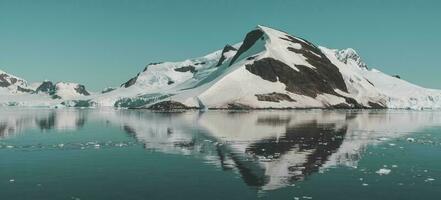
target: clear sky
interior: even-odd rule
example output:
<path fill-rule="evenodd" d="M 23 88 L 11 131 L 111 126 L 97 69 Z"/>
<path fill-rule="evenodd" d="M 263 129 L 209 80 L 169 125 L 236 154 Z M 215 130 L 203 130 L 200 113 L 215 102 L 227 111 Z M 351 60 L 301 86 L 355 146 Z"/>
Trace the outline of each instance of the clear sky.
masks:
<path fill-rule="evenodd" d="M 32 81 L 45 80 L 81 82 L 93 90 L 99 90 L 107 86 L 116 86 L 134 76 L 148 63 L 162 61 L 178 61 L 188 58 L 201 56 L 221 48 L 227 43 L 235 43 L 241 41 L 246 33 L 259 24 L 276 28 L 307 39 L 316 44 L 332 48 L 342 48 L 351 47 L 357 50 L 369 65 L 391 74 L 398 74 L 405 79 L 423 86 L 441 89 L 441 66 L 440 62 L 441 32 L 441 1 L 391 0 L 270 0 L 265 1 L 237 0 L 101 0 L 27 0 L 0 0 L 0 69 Z"/>

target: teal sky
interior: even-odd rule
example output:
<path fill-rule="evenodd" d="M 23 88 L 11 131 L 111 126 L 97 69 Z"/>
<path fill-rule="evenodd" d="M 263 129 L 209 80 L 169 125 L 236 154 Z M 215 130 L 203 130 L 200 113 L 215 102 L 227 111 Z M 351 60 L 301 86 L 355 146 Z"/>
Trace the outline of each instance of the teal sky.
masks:
<path fill-rule="evenodd" d="M 426 87 L 441 88 L 441 66 L 438 58 L 441 46 L 441 1 L 389 0 L 346 0 L 273 0 L 269 1 L 231 0 L 210 1 L 206 0 L 70 0 L 27 0 L 0 0 L 0 69 L 32 81 L 48 80 L 81 82 L 93 90 L 99 90 L 107 86 L 117 86 L 141 71 L 147 63 L 161 61 L 178 61 L 188 58 L 201 56 L 221 48 L 227 43 L 235 43 L 241 41 L 246 33 L 259 24 L 276 28 L 307 39 L 318 45 L 334 48 L 352 47 L 358 51 L 369 66 L 377 68 L 389 74 L 399 74 L 402 78 Z"/>

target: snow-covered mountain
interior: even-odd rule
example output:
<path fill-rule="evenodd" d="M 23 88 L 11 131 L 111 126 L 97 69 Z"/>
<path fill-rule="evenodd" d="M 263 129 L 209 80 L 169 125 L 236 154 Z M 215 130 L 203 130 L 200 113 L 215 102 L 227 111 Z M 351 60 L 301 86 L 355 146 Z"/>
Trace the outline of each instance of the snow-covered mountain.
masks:
<path fill-rule="evenodd" d="M 235 109 L 294 108 L 411 108 L 415 109 L 426 108 L 441 108 L 441 91 L 422 88 L 393 76 L 387 75 L 375 69 L 370 69 L 353 49 L 336 50 L 317 46 L 308 41 L 274 29 L 263 26 L 259 26 L 247 34 L 243 42 L 233 45 L 226 45 L 223 49 L 199 58 L 191 59 L 180 62 L 151 63 L 141 72 L 117 89 L 91 99 L 91 105 L 161 109 L 174 108 L 224 109 Z"/>
<path fill-rule="evenodd" d="M 73 83 L 59 82 L 54 84 L 50 81 L 44 81 L 41 83 L 34 83 L 30 84 L 25 80 L 0 70 L 0 105 L 7 106 L 55 106 L 60 104 L 67 100 L 80 99 L 88 98 L 90 94 L 86 89 L 84 85 Z"/>
<path fill-rule="evenodd" d="M 293 108 L 400 108 L 421 109 L 425 108 L 436 109 L 441 108 L 441 91 L 423 88 L 401 79 L 397 76 L 390 76 L 368 66 L 353 49 L 336 50 L 318 46 L 306 40 L 275 29 L 259 26 L 247 34 L 242 42 L 232 45 L 227 45 L 222 49 L 201 57 L 178 62 L 165 62 L 148 64 L 144 70 L 117 88 L 107 89 L 98 94 L 87 96 L 88 92 L 78 92 L 78 85 L 60 84 L 61 91 L 68 91 L 55 94 L 65 100 L 62 105 L 74 106 L 146 108 L 155 109 L 242 109 Z M 45 85 L 42 91 L 48 91 Z"/>
<path fill-rule="evenodd" d="M 88 96 L 91 94 L 86 90 L 85 86 L 77 83 L 59 82 L 55 84 L 50 81 L 44 81 L 36 90 L 37 93 L 45 93 L 50 95 L 55 99 L 75 99 L 84 96 Z"/>
<path fill-rule="evenodd" d="M 0 71 L 0 92 L 5 93 L 6 91 L 10 93 L 16 93 L 14 94 L 21 93 L 29 93 L 33 91 L 25 80 L 23 79 L 7 73 L 1 70 Z"/>

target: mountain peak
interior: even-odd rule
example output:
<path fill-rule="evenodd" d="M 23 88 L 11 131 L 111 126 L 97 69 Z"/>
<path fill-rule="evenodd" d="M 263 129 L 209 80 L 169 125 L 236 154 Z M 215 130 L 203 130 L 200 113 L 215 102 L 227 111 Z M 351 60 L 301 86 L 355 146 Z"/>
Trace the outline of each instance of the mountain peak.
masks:
<path fill-rule="evenodd" d="M 9 77 L 17 79 L 22 79 L 11 74 L 0 69 L 0 74 L 7 75 Z"/>
<path fill-rule="evenodd" d="M 236 48 L 228 44 L 223 48 L 223 49 L 221 53 L 221 56 L 219 60 L 217 65 L 215 66 L 219 66 L 222 65 L 225 60 L 230 57 L 234 56 L 235 52 L 238 50 Z M 232 54 L 233 52 L 234 54 Z"/>
<path fill-rule="evenodd" d="M 19 87 L 23 89 L 23 88 L 27 87 L 27 82 L 23 79 L 10 74 L 4 71 L 0 70 L 0 87 L 7 87 L 14 86 Z"/>
<path fill-rule="evenodd" d="M 278 29 L 267 26 L 261 25 L 257 25 L 256 29 L 258 29 L 266 33 L 272 33 L 287 34 L 286 32 Z"/>
<path fill-rule="evenodd" d="M 368 68 L 367 64 L 363 62 L 363 61 L 359 55 L 355 50 L 351 48 L 346 48 L 348 49 L 343 49 L 336 52 L 336 57 L 342 62 L 346 64 L 350 63 L 351 62 L 355 63 L 358 66 L 363 69 L 368 69 Z"/>

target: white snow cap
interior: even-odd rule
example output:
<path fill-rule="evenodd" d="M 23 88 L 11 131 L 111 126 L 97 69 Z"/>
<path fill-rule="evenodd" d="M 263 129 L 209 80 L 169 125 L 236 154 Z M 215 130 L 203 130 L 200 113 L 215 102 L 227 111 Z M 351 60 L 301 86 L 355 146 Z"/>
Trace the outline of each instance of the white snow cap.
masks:
<path fill-rule="evenodd" d="M 364 63 L 359 55 L 355 50 L 351 48 L 346 48 L 348 49 L 343 49 L 336 52 L 336 55 L 338 59 L 342 62 L 346 64 L 348 64 L 348 62 L 353 62 L 358 66 L 363 69 L 368 69 L 368 67 L 366 63 Z"/>

